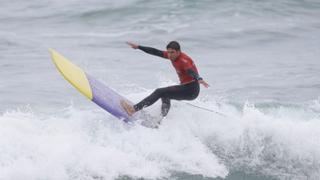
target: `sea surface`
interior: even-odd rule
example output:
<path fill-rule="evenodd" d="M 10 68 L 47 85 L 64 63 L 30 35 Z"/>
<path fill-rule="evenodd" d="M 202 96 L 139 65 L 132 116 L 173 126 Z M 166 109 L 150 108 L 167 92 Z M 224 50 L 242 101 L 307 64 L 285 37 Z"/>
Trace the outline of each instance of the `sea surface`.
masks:
<path fill-rule="evenodd" d="M 65 1 L 53 0 L 0 0 L 0 180 L 110 180 L 153 179 L 164 180 L 319 180 L 320 174 L 320 0 L 314 0 L 148 0 L 69 0 Z M 201 76 L 211 85 L 209 89 L 202 87 L 199 97 L 193 101 L 173 101 L 171 111 L 158 129 L 150 129 L 137 124 L 129 125 L 120 121 L 89 101 L 64 80 L 52 63 L 48 49 L 53 47 L 87 72 L 134 102 L 139 101 L 158 88 L 178 84 L 178 78 L 170 62 L 129 47 L 127 41 L 164 50 L 168 42 L 173 40 L 179 41 L 183 51 L 193 58 Z M 160 101 L 145 110 L 157 117 L 160 113 Z"/>

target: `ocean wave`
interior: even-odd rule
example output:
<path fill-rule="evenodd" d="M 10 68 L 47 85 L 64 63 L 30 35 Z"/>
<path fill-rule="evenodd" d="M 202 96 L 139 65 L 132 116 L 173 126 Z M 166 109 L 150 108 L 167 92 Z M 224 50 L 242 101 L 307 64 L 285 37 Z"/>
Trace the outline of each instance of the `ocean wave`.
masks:
<path fill-rule="evenodd" d="M 304 109 L 298 111 L 294 108 L 277 108 L 266 114 L 250 103 L 245 104 L 242 110 L 224 103 L 201 99 L 191 102 L 195 105 L 208 108 L 220 113 L 211 112 L 180 102 L 174 102 L 171 111 L 158 130 L 149 129 L 139 125 L 129 126 L 100 110 L 81 110 L 71 106 L 55 114 L 35 114 L 30 109 L 26 111 L 12 111 L 4 113 L 0 116 L 1 137 L 0 160 L 2 171 L 0 178 L 5 179 L 13 178 L 18 179 L 36 177 L 48 179 L 93 179 L 98 177 L 104 179 L 112 179 L 123 176 L 148 178 L 152 179 L 170 177 L 173 172 L 182 172 L 190 174 L 198 174 L 204 177 L 225 177 L 228 173 L 227 169 L 233 171 L 257 172 L 282 179 L 299 179 L 303 178 L 316 179 L 320 173 L 319 120 L 319 114 L 310 117 Z M 159 106 L 157 104 L 147 111 L 157 115 Z M 129 95 L 134 99 L 141 97 L 144 93 Z M 318 108 L 318 102 L 310 103 L 310 107 Z"/>

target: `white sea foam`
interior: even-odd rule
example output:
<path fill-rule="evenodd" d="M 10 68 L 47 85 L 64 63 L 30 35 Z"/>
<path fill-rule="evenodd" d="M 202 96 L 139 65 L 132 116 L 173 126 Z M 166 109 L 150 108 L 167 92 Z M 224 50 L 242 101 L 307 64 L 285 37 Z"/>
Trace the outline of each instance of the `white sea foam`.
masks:
<path fill-rule="evenodd" d="M 179 127 L 179 124 L 165 125 L 159 129 L 148 129 L 139 125 L 133 126 L 129 126 L 115 119 L 110 116 L 106 116 L 105 112 L 88 110 L 80 110 L 70 107 L 60 114 L 47 116 L 39 116 L 29 112 L 13 111 L 2 114 L 0 118 L 1 129 L 0 150 L 1 151 L 0 160 L 1 168 L 0 179 L 32 179 L 36 178 L 49 179 L 74 179 L 101 177 L 108 179 L 112 179 L 122 175 L 126 175 L 134 177 L 154 178 L 165 177 L 169 175 L 171 171 L 179 171 L 194 174 L 200 174 L 211 177 L 221 176 L 225 176 L 227 171 L 224 165 L 219 163 L 218 159 L 215 155 L 211 153 L 207 146 L 191 133 L 187 126 Z"/>

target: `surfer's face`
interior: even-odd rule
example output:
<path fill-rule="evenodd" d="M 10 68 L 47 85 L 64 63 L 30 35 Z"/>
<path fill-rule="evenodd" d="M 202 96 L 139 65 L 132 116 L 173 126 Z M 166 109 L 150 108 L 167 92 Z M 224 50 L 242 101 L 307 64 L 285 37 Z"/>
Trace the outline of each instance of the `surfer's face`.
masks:
<path fill-rule="evenodd" d="M 179 55 L 180 55 L 180 51 L 178 50 L 173 49 L 169 48 L 167 49 L 168 57 L 169 59 L 173 61 L 176 60 Z"/>

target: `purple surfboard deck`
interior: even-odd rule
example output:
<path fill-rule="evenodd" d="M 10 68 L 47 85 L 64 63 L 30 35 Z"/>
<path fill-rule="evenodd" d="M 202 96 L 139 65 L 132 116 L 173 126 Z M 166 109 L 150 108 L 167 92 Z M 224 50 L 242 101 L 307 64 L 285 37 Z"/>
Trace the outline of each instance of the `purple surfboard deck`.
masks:
<path fill-rule="evenodd" d="M 132 121 L 135 119 L 132 117 L 128 116 L 128 115 L 122 107 L 120 103 L 121 100 L 124 100 L 132 104 L 130 101 L 113 90 L 109 88 L 102 83 L 97 80 L 93 77 L 88 74 L 86 74 L 90 85 L 92 90 L 93 97 L 92 101 L 116 117 L 127 122 Z"/>

